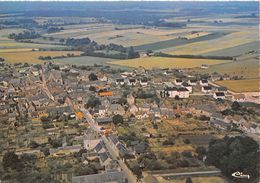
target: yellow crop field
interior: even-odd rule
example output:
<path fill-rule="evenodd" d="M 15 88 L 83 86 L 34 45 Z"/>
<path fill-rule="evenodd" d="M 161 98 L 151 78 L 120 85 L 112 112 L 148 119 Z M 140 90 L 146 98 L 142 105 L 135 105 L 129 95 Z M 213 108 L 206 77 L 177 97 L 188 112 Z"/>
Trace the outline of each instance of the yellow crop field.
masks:
<path fill-rule="evenodd" d="M 161 146 L 157 146 L 153 147 L 153 146 L 151 147 L 152 151 L 157 152 L 163 152 L 167 154 L 169 154 L 173 152 L 177 152 L 176 151 L 180 153 L 184 151 L 191 151 L 193 153 L 195 152 L 193 147 L 190 145 L 184 145 L 176 146 L 178 145 L 174 145 L 172 146 L 165 147 Z"/>
<path fill-rule="evenodd" d="M 235 92 L 256 92 L 260 91 L 260 78 L 256 78 L 254 79 L 236 80 L 231 80 L 217 81 L 216 84 L 227 87 L 229 89 Z"/>
<path fill-rule="evenodd" d="M 15 52 L 0 52 L 0 57 L 5 59 L 7 61 L 5 62 L 14 63 L 26 63 L 24 62 L 31 63 L 41 63 L 44 61 L 39 60 L 38 57 L 41 56 L 64 56 L 62 55 L 66 56 L 68 52 L 69 53 L 76 55 L 79 55 L 83 52 L 77 51 L 39 51 L 19 51 Z"/>
<path fill-rule="evenodd" d="M 108 63 L 122 66 L 131 67 L 137 68 L 141 66 L 147 69 L 160 68 L 178 68 L 182 69 L 187 68 L 192 68 L 199 67 L 204 64 L 208 65 L 212 65 L 226 63 L 231 61 L 218 60 L 206 59 L 201 59 L 181 58 L 176 58 L 156 57 L 142 57 L 144 58 L 140 58 L 128 60 L 115 61 L 109 62 Z"/>
<path fill-rule="evenodd" d="M 257 40 L 257 38 L 253 31 L 248 32 L 244 31 L 242 32 L 235 32 L 220 38 L 214 40 L 204 41 L 187 44 L 182 46 L 178 46 L 174 48 L 164 51 L 171 54 L 201 54 L 210 52 L 223 49 L 229 48 L 243 44 L 251 42 Z"/>

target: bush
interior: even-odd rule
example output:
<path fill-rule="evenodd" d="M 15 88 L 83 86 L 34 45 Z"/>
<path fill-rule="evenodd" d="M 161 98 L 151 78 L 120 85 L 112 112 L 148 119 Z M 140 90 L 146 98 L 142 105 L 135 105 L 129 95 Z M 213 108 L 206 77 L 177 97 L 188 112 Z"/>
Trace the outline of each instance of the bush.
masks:
<path fill-rule="evenodd" d="M 113 123 L 116 124 L 123 124 L 124 121 L 122 116 L 118 114 L 116 115 L 114 115 L 112 119 Z"/>

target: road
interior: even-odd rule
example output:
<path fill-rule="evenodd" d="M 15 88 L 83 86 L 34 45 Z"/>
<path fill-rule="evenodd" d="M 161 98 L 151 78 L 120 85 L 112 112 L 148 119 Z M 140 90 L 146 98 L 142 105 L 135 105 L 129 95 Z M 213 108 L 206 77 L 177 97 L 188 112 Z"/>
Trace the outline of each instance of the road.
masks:
<path fill-rule="evenodd" d="M 200 176 L 205 175 L 220 175 L 221 173 L 221 171 L 217 170 L 214 170 L 210 171 L 202 171 L 188 172 L 172 173 L 165 173 L 153 174 L 151 175 L 158 176 L 193 176 L 198 175 L 196 176 L 202 175 Z"/>
<path fill-rule="evenodd" d="M 117 150 L 113 148 L 113 147 L 110 143 L 106 136 L 102 135 L 102 139 L 104 142 L 109 152 L 112 157 L 112 158 L 116 160 L 117 159 L 119 164 L 123 171 L 129 183 L 136 183 L 137 178 L 136 177 L 123 161 L 118 155 L 118 154 Z"/>
<path fill-rule="evenodd" d="M 113 148 L 113 146 L 106 136 L 105 135 L 101 135 L 101 138 L 105 144 L 107 148 L 107 149 L 110 154 L 112 158 L 112 159 L 117 160 L 119 165 L 124 173 L 129 183 L 136 183 L 137 178 L 136 177 L 132 172 L 127 166 L 122 159 L 117 155 L 119 154 L 117 149 Z M 92 117 L 92 115 L 82 106 L 78 108 L 80 109 L 80 110 L 83 114 L 86 119 L 89 123 L 91 128 L 96 131 L 100 133 L 101 133 L 100 128 L 101 127 L 97 125 Z"/>

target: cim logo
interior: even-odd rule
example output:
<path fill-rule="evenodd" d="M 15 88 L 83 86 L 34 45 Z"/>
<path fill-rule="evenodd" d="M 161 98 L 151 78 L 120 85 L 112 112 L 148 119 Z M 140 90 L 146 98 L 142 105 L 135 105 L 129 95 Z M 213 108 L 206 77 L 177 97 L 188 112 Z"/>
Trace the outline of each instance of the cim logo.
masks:
<path fill-rule="evenodd" d="M 245 178 L 250 179 L 250 175 L 243 174 L 242 172 L 237 172 L 239 171 L 235 172 L 232 174 L 233 177 L 238 178 Z"/>

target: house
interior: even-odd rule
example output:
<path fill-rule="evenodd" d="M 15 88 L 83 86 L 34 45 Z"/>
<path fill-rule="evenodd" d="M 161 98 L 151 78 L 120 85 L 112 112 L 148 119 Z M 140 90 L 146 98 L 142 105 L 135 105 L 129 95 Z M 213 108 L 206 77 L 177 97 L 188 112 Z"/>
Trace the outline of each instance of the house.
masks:
<path fill-rule="evenodd" d="M 104 125 L 112 123 L 112 118 L 107 117 L 103 117 L 101 118 L 97 118 L 96 121 L 98 124 L 99 125 Z"/>
<path fill-rule="evenodd" d="M 154 117 L 160 118 L 161 116 L 161 112 L 159 107 L 151 107 L 151 112 L 150 113 L 154 115 Z"/>
<path fill-rule="evenodd" d="M 174 83 L 176 84 L 174 85 L 180 85 L 178 86 L 182 85 L 183 80 L 181 79 L 175 79 Z"/>
<path fill-rule="evenodd" d="M 227 88 L 225 87 L 218 87 L 217 90 L 217 92 L 222 92 L 227 93 Z"/>
<path fill-rule="evenodd" d="M 129 156 L 129 151 L 128 150 L 122 143 L 118 143 L 116 146 L 119 152 L 120 157 L 125 158 L 128 154 Z"/>
<path fill-rule="evenodd" d="M 210 86 L 202 86 L 201 91 L 204 93 L 208 93 L 212 92 L 212 87 Z"/>
<path fill-rule="evenodd" d="M 106 112 L 107 112 L 107 108 L 105 106 L 101 105 L 99 105 L 98 110 L 98 115 L 102 117 L 105 116 Z"/>
<path fill-rule="evenodd" d="M 94 152 L 98 153 L 102 153 L 107 152 L 107 150 L 103 141 L 100 141 L 94 148 Z"/>
<path fill-rule="evenodd" d="M 144 87 L 148 85 L 148 80 L 145 76 L 144 78 L 141 78 L 140 81 L 140 85 Z"/>
<path fill-rule="evenodd" d="M 218 99 L 225 99 L 225 95 L 224 92 L 215 92 L 213 96 L 213 98 Z"/>
<path fill-rule="evenodd" d="M 129 110 L 131 114 L 135 115 L 138 111 L 138 107 L 137 109 L 136 105 L 133 104 L 129 106 Z"/>
<path fill-rule="evenodd" d="M 139 111 L 146 113 L 150 113 L 150 105 L 146 103 L 145 103 L 141 106 L 139 106 Z"/>
<path fill-rule="evenodd" d="M 208 65 L 204 64 L 202 64 L 201 67 L 203 69 L 208 69 L 210 67 Z"/>
<path fill-rule="evenodd" d="M 119 114 L 120 115 L 124 115 L 125 113 L 125 111 L 123 107 L 119 104 L 111 104 L 108 110 L 108 114 L 112 114 L 115 115 Z"/>
<path fill-rule="evenodd" d="M 112 142 L 114 149 L 119 142 L 119 139 L 118 138 L 115 134 L 111 134 L 112 135 L 109 135 L 108 139 Z"/>
<path fill-rule="evenodd" d="M 132 94 L 129 94 L 127 97 L 127 102 L 129 105 L 133 105 L 135 103 L 135 99 Z"/>
<path fill-rule="evenodd" d="M 100 142 L 101 141 L 99 135 L 96 131 L 88 129 L 88 131 L 87 129 L 83 138 L 84 149 L 85 148 L 87 150 L 93 150 Z"/>
<path fill-rule="evenodd" d="M 188 84 L 192 86 L 196 86 L 197 84 L 197 80 L 195 79 L 189 79 L 188 82 Z"/>
<path fill-rule="evenodd" d="M 77 116 L 76 115 L 73 111 L 73 109 L 69 106 L 63 106 L 65 107 L 61 106 L 63 107 L 58 107 L 50 108 L 49 107 L 48 112 L 50 116 L 59 117 L 63 115 L 64 115 L 72 119 L 73 119 Z"/>
<path fill-rule="evenodd" d="M 128 81 L 128 85 L 131 86 L 135 86 L 137 84 L 137 80 L 133 78 L 129 78 Z"/>
<path fill-rule="evenodd" d="M 203 86 L 208 86 L 208 81 L 209 80 L 203 79 L 201 80 L 200 81 L 200 85 Z"/>
<path fill-rule="evenodd" d="M 116 79 L 116 83 L 117 85 L 121 85 L 121 86 L 125 84 L 124 78 L 118 78 L 120 79 Z"/>
<path fill-rule="evenodd" d="M 88 175 L 78 176 L 72 177 L 72 183 L 113 183 L 111 182 L 118 183 L 125 183 L 125 178 L 126 180 L 124 173 L 121 171 L 111 171 L 107 172 L 103 172 L 98 174 L 94 174 Z"/>
<path fill-rule="evenodd" d="M 189 90 L 185 88 L 181 87 L 182 88 L 178 88 L 177 91 L 178 92 L 177 96 L 180 98 L 189 98 Z"/>
<path fill-rule="evenodd" d="M 141 142 L 135 145 L 134 146 L 134 153 L 136 154 L 140 154 L 138 155 L 143 154 L 147 152 L 148 144 L 145 142 Z"/>
<path fill-rule="evenodd" d="M 99 153 L 99 158 L 101 166 L 105 166 L 106 167 L 109 163 L 110 165 L 110 163 L 112 160 L 108 152 L 101 152 L 103 153 Z"/>
<path fill-rule="evenodd" d="M 182 86 L 188 90 L 190 94 L 191 92 L 192 94 L 192 86 L 186 82 L 184 82 L 183 81 Z"/>
<path fill-rule="evenodd" d="M 98 96 L 102 97 L 106 97 L 113 96 L 113 92 L 111 91 L 99 91 L 98 94 Z"/>
<path fill-rule="evenodd" d="M 232 101 L 243 102 L 247 101 L 246 100 L 246 98 L 244 94 L 234 94 L 232 97 Z"/>

